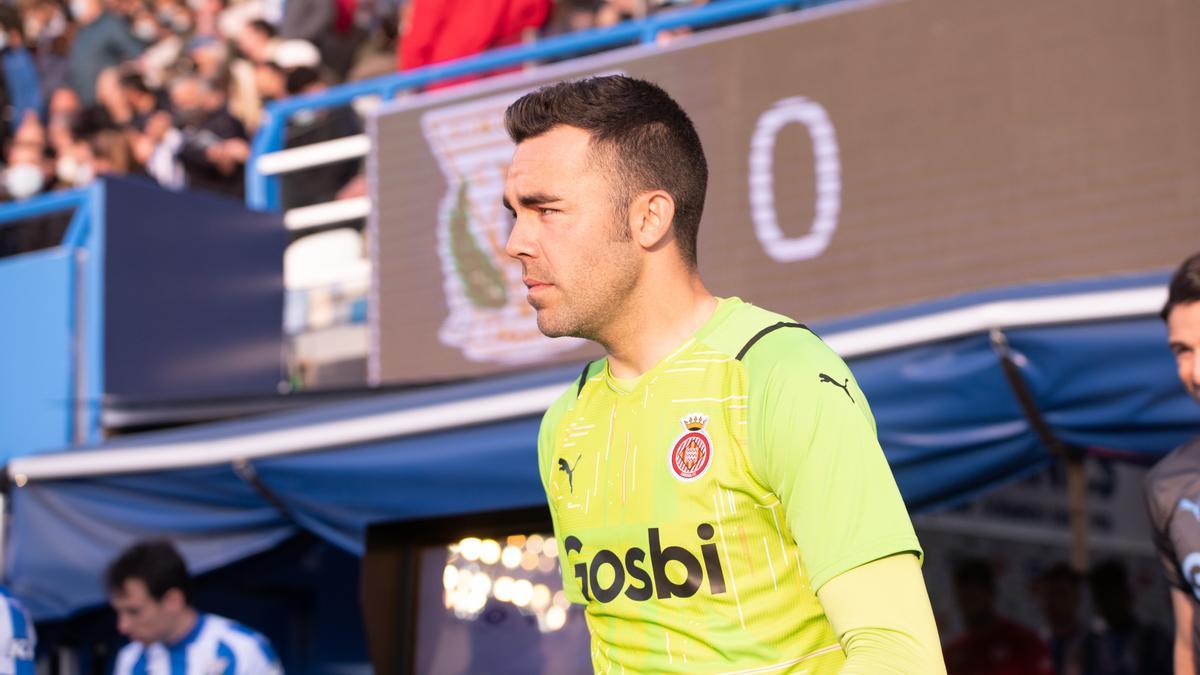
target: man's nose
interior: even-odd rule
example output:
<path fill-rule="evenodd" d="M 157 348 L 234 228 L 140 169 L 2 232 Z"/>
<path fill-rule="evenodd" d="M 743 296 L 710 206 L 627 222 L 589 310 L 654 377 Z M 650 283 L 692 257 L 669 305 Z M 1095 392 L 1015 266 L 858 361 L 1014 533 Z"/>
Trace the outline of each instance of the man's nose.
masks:
<path fill-rule="evenodd" d="M 536 249 L 535 242 L 532 235 L 532 227 L 519 216 L 513 222 L 506 244 L 505 250 L 508 255 L 515 259 L 533 256 Z"/>

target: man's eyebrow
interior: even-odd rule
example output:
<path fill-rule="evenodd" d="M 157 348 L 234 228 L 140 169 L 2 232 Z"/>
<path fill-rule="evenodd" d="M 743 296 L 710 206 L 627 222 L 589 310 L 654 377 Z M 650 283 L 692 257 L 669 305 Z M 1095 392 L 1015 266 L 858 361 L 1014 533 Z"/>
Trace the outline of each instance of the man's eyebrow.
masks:
<path fill-rule="evenodd" d="M 519 196 L 517 200 L 520 205 L 524 207 L 529 207 L 561 201 L 562 197 L 547 193 L 532 193 L 525 195 Z M 510 211 L 514 211 L 513 207 L 505 196 L 502 201 L 504 206 Z"/>

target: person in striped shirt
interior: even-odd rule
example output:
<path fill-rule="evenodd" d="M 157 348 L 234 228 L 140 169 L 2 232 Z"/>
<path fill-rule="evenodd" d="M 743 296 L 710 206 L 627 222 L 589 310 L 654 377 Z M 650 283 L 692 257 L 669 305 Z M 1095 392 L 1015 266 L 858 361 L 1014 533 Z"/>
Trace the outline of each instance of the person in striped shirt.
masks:
<path fill-rule="evenodd" d="M 227 618 L 199 612 L 189 604 L 190 577 L 185 562 L 173 545 L 165 541 L 149 541 L 135 544 L 120 555 L 107 569 L 106 582 L 111 604 L 117 615 L 118 630 L 132 641 L 118 653 L 113 675 L 282 675 L 282 669 L 274 650 L 264 636 Z"/>
<path fill-rule="evenodd" d="M 33 675 L 36 640 L 35 628 L 25 607 L 7 588 L 0 586 L 0 675 Z"/>
<path fill-rule="evenodd" d="M 524 96 L 507 109 L 504 122 L 516 148 L 506 179 L 504 203 L 515 219 L 505 250 L 519 262 L 541 333 L 591 339 L 606 349 L 607 357 L 588 365 L 543 417 L 537 448 L 568 598 L 585 605 L 596 672 L 883 673 L 944 673 L 937 632 L 920 569 L 921 549 L 876 435 L 872 413 L 846 364 L 815 335 L 797 322 L 733 297 L 717 298 L 704 287 L 697 268 L 696 239 L 706 190 L 707 166 L 697 132 L 681 107 L 657 85 L 619 75 L 554 84 Z M 711 98 L 713 107 L 739 104 L 728 96 Z"/>

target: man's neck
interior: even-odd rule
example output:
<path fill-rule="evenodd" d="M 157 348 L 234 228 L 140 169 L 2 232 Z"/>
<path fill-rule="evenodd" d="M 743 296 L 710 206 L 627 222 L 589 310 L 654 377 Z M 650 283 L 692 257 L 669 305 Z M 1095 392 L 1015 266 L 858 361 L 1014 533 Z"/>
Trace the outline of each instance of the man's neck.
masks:
<path fill-rule="evenodd" d="M 627 300 L 620 314 L 621 320 L 613 324 L 598 341 L 608 350 L 609 366 L 613 375 L 619 378 L 633 378 L 644 374 L 688 339 L 711 318 L 717 307 L 717 299 L 705 288 L 697 275 L 693 273 L 671 285 L 655 284 L 652 279 L 645 279 Z"/>
<path fill-rule="evenodd" d="M 187 607 L 174 628 L 168 637 L 167 644 L 172 645 L 177 644 L 189 635 L 195 627 L 199 619 L 199 615 L 192 607 Z"/>

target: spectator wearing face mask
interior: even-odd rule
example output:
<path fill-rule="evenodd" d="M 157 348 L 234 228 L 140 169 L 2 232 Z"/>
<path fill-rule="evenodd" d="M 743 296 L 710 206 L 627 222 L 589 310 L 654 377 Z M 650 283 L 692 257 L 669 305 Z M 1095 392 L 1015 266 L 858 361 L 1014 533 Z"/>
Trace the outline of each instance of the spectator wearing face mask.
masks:
<path fill-rule="evenodd" d="M 160 23 L 167 27 L 176 35 L 189 36 L 193 33 L 195 26 L 194 18 L 188 5 L 178 0 L 156 0 L 155 11 Z"/>
<path fill-rule="evenodd" d="M 167 36 L 168 32 L 159 22 L 154 13 L 148 7 L 142 6 L 135 9 L 129 16 L 129 22 L 131 33 L 140 41 L 148 47 L 153 45 L 163 38 Z"/>
<path fill-rule="evenodd" d="M 288 96 L 287 79 L 290 72 L 300 67 L 317 68 L 321 62 L 319 51 L 309 42 L 302 40 L 286 40 L 278 43 L 272 51 L 268 61 L 257 66 L 255 76 L 256 88 L 264 104 Z"/>
<path fill-rule="evenodd" d="M 47 167 L 45 159 L 45 134 L 40 122 L 35 114 L 29 113 L 24 117 L 15 134 L 6 156 L 7 166 L 0 175 L 0 196 L 7 200 L 22 200 L 30 198 L 44 191 L 46 185 Z M 54 246 L 60 243 L 72 215 L 67 212 L 23 219 L 0 228 L 0 256 L 13 255 Z"/>
<path fill-rule="evenodd" d="M 145 47 L 132 33 L 124 20 L 106 10 L 101 0 L 71 0 L 71 11 L 79 25 L 71 47 L 69 59 L 69 81 L 86 107 L 96 102 L 96 83 L 102 71 L 139 56 Z"/>
<path fill-rule="evenodd" d="M 21 200 L 34 196 L 42 191 L 46 181 L 44 161 L 45 151 L 45 134 L 35 112 L 28 112 L 23 118 L 15 133 L 8 152 L 7 165 L 3 175 L 5 196 L 9 199 Z"/>
<path fill-rule="evenodd" d="M 42 95 L 36 66 L 32 55 L 26 47 L 21 17 L 15 8 L 5 5 L 0 5 L 0 58 L 2 62 L 7 92 L 11 108 L 11 119 L 15 121 L 23 119 L 27 111 L 40 115 L 43 107 Z"/>

